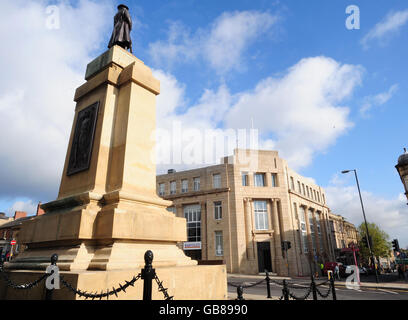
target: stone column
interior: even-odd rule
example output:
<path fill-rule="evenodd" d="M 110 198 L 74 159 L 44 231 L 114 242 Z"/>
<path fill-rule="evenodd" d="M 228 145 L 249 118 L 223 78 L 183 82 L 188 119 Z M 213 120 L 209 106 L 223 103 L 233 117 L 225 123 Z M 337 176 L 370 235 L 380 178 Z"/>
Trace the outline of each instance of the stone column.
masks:
<path fill-rule="evenodd" d="M 326 220 L 324 216 L 324 213 L 319 211 L 320 213 L 320 224 L 322 236 L 322 241 L 324 248 L 320 248 L 324 251 L 326 257 L 329 258 L 330 254 L 329 248 L 327 240 L 327 235 L 326 224 L 325 222 Z"/>
<path fill-rule="evenodd" d="M 247 258 L 248 260 L 252 260 L 254 255 L 252 244 L 252 233 L 253 227 L 252 229 L 251 208 L 251 204 L 250 206 L 251 199 L 249 198 L 244 198 L 244 206 L 245 226 L 246 247 Z"/>
<path fill-rule="evenodd" d="M 274 232 L 273 231 L 274 245 L 274 253 L 272 261 L 273 263 L 274 271 L 279 274 L 281 270 L 282 257 L 281 246 L 281 235 L 279 218 L 277 204 L 277 200 L 275 199 L 271 199 L 271 208 L 272 208 L 271 212 L 273 228 Z"/>

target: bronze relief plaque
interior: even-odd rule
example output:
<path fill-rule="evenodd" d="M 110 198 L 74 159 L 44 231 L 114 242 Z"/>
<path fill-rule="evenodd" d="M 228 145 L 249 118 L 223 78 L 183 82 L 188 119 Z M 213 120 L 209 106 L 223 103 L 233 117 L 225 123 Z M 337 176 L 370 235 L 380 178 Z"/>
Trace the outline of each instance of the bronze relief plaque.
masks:
<path fill-rule="evenodd" d="M 92 152 L 94 138 L 99 108 L 99 101 L 78 112 L 71 149 L 67 171 L 67 176 L 75 174 L 89 169 Z"/>

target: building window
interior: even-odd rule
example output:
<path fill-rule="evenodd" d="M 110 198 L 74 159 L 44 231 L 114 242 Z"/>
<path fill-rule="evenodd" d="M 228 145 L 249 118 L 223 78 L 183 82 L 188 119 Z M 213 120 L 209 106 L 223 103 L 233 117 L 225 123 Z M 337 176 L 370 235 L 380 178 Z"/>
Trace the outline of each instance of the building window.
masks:
<path fill-rule="evenodd" d="M 297 181 L 298 187 L 298 193 L 301 194 L 301 185 L 299 181 Z"/>
<path fill-rule="evenodd" d="M 181 192 L 184 193 L 188 192 L 188 180 L 184 179 L 186 180 L 182 180 L 181 183 L 182 185 Z"/>
<path fill-rule="evenodd" d="M 257 187 L 264 187 L 265 185 L 265 174 L 263 173 L 255 173 L 254 176 L 254 185 Z"/>
<path fill-rule="evenodd" d="M 272 187 L 278 187 L 277 175 L 276 173 L 272 173 Z"/>
<path fill-rule="evenodd" d="M 306 195 L 305 189 L 305 185 L 302 183 L 303 196 L 304 195 Z"/>
<path fill-rule="evenodd" d="M 309 188 L 310 187 L 306 186 L 307 196 L 308 197 L 310 198 Z"/>
<path fill-rule="evenodd" d="M 221 175 L 219 174 L 214 174 L 213 177 L 213 188 L 221 188 Z"/>
<path fill-rule="evenodd" d="M 254 206 L 255 224 L 256 231 L 257 230 L 268 230 L 269 226 L 268 219 L 267 206 L 267 202 L 265 201 L 255 201 L 253 202 Z"/>
<path fill-rule="evenodd" d="M 322 196 L 323 204 L 325 204 L 325 197 L 323 193 Z"/>
<path fill-rule="evenodd" d="M 171 183 L 170 181 L 170 194 L 176 194 L 176 181 L 172 181 Z"/>
<path fill-rule="evenodd" d="M 317 201 L 320 202 L 320 196 L 318 191 L 317 194 Z"/>
<path fill-rule="evenodd" d="M 309 252 L 308 243 L 307 233 L 306 220 L 306 215 L 304 207 L 300 206 L 300 213 L 299 217 L 300 227 L 301 237 L 303 245 L 303 251 L 304 253 L 308 253 Z"/>
<path fill-rule="evenodd" d="M 223 256 L 223 236 L 222 231 L 215 231 L 215 255 L 218 256 Z"/>
<path fill-rule="evenodd" d="M 242 177 L 242 186 L 249 186 L 249 182 L 248 178 L 249 180 L 248 172 L 243 172 L 241 173 Z"/>
<path fill-rule="evenodd" d="M 309 220 L 309 224 L 311 233 L 312 243 L 313 253 L 316 254 L 317 252 L 316 248 L 315 233 L 315 229 L 313 215 L 313 211 L 309 209 L 308 216 Z"/>
<path fill-rule="evenodd" d="M 220 201 L 216 202 L 214 202 L 214 216 L 215 220 L 221 220 L 222 218 L 222 202 Z"/>
<path fill-rule="evenodd" d="M 159 196 L 164 196 L 165 194 L 165 185 L 164 183 L 160 183 L 159 186 Z"/>
<path fill-rule="evenodd" d="M 184 207 L 184 217 L 186 218 L 187 222 L 187 241 L 192 242 L 197 242 L 201 241 L 201 205 L 197 204 L 199 205 L 189 205 Z"/>
<path fill-rule="evenodd" d="M 316 200 L 317 200 L 316 192 L 317 191 L 313 190 L 313 199 Z"/>
<path fill-rule="evenodd" d="M 320 247 L 321 252 L 323 252 L 323 244 L 321 231 L 320 214 L 321 213 L 317 212 L 315 217 L 316 221 L 316 224 L 318 235 Z"/>
<path fill-rule="evenodd" d="M 295 188 L 294 181 L 293 177 L 290 177 L 291 185 L 291 190 L 295 191 Z"/>
<path fill-rule="evenodd" d="M 196 179 L 195 177 L 193 181 L 194 181 L 193 185 L 194 183 L 194 191 L 199 191 L 200 189 L 200 177 L 196 177 Z"/>
<path fill-rule="evenodd" d="M 172 207 L 168 207 L 167 210 L 167 211 L 171 212 L 175 214 L 176 213 L 176 209 L 173 205 Z"/>

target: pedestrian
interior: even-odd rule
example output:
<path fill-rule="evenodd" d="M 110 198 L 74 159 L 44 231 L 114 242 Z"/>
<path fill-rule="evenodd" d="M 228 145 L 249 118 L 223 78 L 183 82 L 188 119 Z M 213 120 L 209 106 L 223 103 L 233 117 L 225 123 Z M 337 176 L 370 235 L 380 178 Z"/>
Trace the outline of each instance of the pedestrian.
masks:
<path fill-rule="evenodd" d="M 334 274 L 336 279 L 337 278 L 338 280 L 342 280 L 340 278 L 339 268 L 337 264 L 334 269 Z"/>
<path fill-rule="evenodd" d="M 403 267 L 400 263 L 397 268 L 398 272 L 398 279 L 403 278 L 401 279 L 405 280 L 405 276 Z"/>

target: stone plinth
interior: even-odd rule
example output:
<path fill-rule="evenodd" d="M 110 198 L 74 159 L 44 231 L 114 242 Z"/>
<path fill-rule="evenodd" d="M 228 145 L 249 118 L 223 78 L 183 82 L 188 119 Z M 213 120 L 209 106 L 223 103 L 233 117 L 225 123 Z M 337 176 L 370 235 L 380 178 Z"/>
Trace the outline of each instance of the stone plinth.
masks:
<path fill-rule="evenodd" d="M 177 242 L 186 241 L 186 221 L 165 209 L 173 203 L 156 196 L 155 138 L 156 120 L 156 96 L 160 91 L 160 82 L 154 78 L 151 71 L 144 63 L 122 48 L 115 46 L 87 65 L 86 82 L 76 90 L 74 99 L 76 103 L 75 115 L 57 200 L 42 205 L 45 214 L 29 221 L 21 227 L 19 242 L 29 247 L 13 261 L 5 265 L 8 270 L 44 270 L 49 263 L 51 255 L 56 252 L 59 256 L 58 266 L 61 270 L 68 271 L 84 283 L 84 290 L 90 291 L 93 281 L 85 279 L 104 279 L 114 271 L 124 276 L 131 270 L 143 268 L 145 250 L 152 250 L 154 254 L 154 267 L 173 271 L 177 275 L 180 269 L 191 275 L 188 286 L 194 286 L 195 281 L 201 283 L 201 274 L 217 289 L 210 298 L 221 299 L 226 297 L 226 283 L 222 286 L 210 282 L 220 277 L 212 272 L 219 273 L 223 270 L 221 266 L 210 269 L 197 266 L 197 262 L 188 257 L 176 246 Z M 200 298 L 200 291 L 187 289 Z M 208 297 L 208 293 L 203 293 L 203 298 Z M 19 271 L 16 275 L 26 274 Z M 181 293 L 180 297 L 189 298 Z M 179 291 L 183 289 L 174 287 Z"/>

